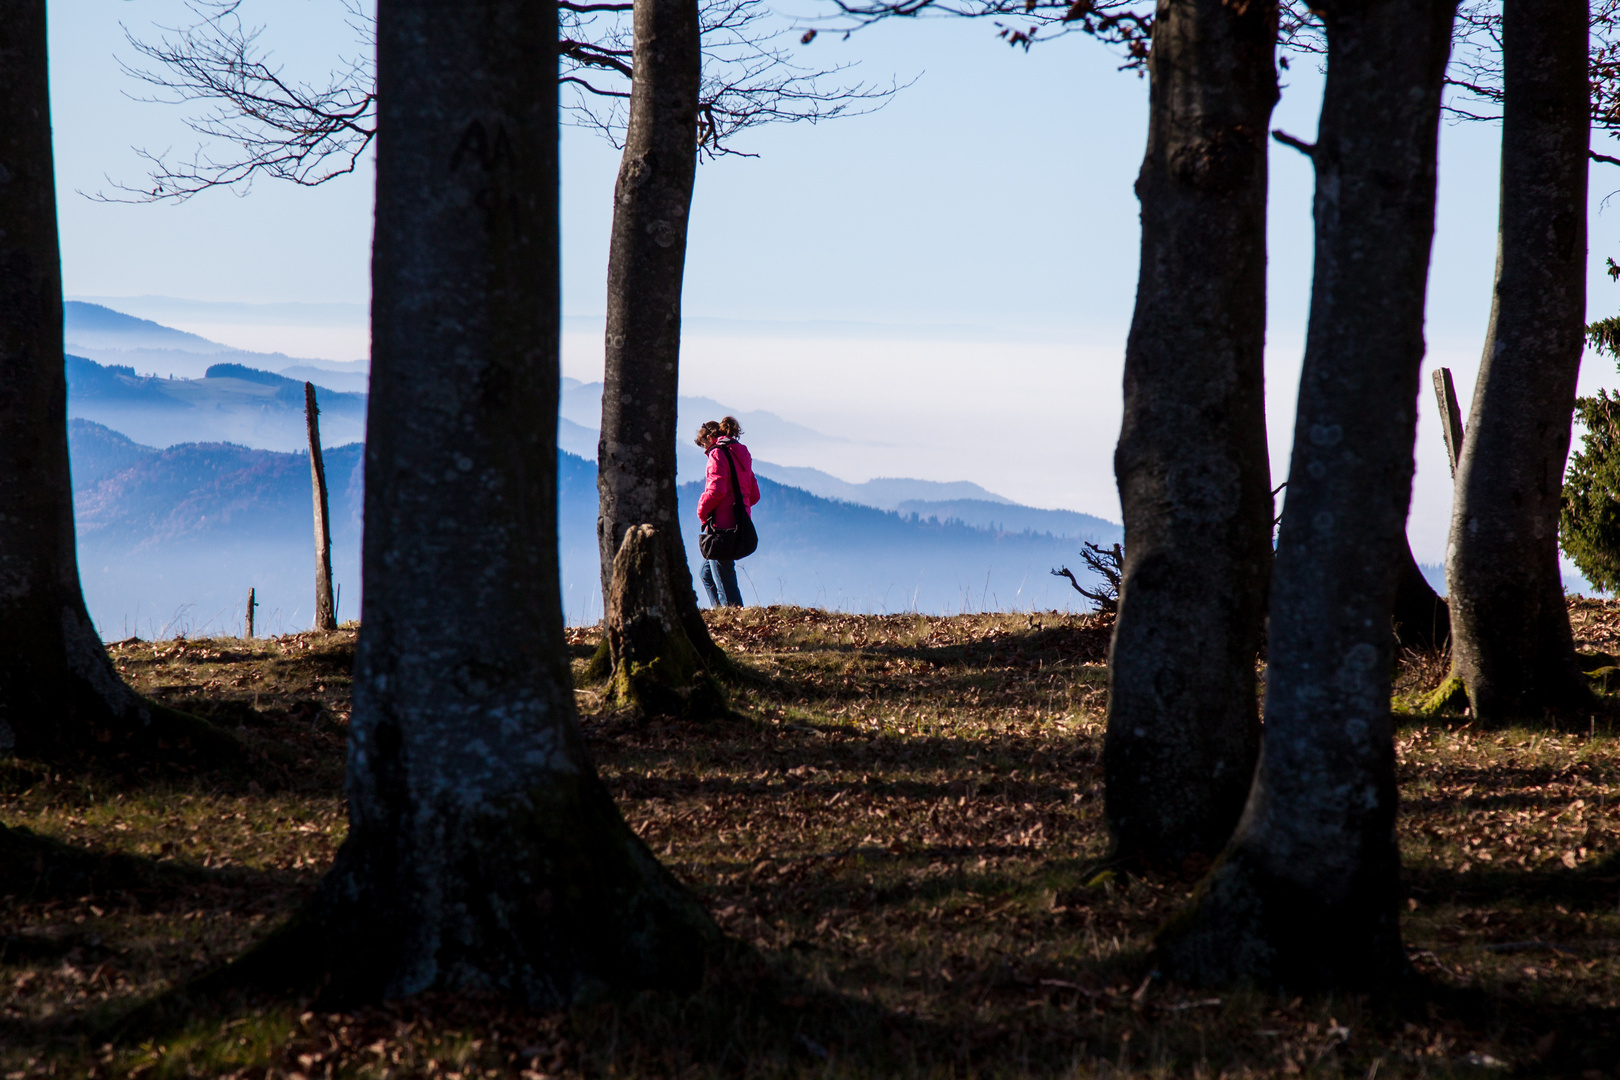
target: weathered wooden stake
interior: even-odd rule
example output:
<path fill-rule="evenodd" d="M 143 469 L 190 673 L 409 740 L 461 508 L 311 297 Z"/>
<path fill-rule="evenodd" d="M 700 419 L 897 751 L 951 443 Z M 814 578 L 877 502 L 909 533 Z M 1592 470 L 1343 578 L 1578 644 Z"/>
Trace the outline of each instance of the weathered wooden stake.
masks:
<path fill-rule="evenodd" d="M 1462 448 L 1464 435 L 1459 406 L 1449 368 L 1434 369 L 1432 376 L 1446 444 L 1451 473 L 1454 479 Z"/>
<path fill-rule="evenodd" d="M 314 508 L 314 534 L 316 557 L 316 585 L 315 628 L 324 631 L 335 630 L 337 626 L 335 611 L 330 560 L 331 539 L 328 518 L 328 495 L 318 428 L 318 410 L 315 387 L 311 382 L 305 382 L 306 417 L 312 474 L 312 493 Z"/>
<path fill-rule="evenodd" d="M 245 638 L 250 639 L 255 637 L 254 616 L 254 609 L 258 606 L 255 597 L 255 589 L 251 587 L 246 607 L 245 628 Z"/>

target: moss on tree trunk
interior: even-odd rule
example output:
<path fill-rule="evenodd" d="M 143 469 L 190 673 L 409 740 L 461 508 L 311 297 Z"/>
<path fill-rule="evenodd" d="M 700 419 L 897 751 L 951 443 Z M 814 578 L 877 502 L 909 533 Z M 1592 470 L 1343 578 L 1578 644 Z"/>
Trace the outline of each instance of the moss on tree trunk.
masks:
<path fill-rule="evenodd" d="M 611 667 L 605 696 L 612 706 L 636 710 L 646 716 L 682 716 L 699 719 L 725 712 L 724 696 L 716 682 L 705 672 L 703 661 L 688 638 L 676 610 L 662 538 L 653 526 L 644 524 L 628 530 L 615 559 L 606 618 L 606 643 Z"/>

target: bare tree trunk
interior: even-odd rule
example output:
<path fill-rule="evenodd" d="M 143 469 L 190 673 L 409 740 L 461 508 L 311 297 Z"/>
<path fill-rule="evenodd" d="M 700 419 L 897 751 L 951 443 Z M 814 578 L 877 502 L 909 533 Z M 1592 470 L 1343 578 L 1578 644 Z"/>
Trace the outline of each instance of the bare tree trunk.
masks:
<path fill-rule="evenodd" d="M 434 989 L 490 989 L 542 1008 L 622 989 L 695 984 L 718 933 L 700 908 L 627 826 L 593 769 L 577 724 L 563 627 L 557 551 L 556 422 L 559 384 L 558 137 L 555 70 L 556 8 L 538 0 L 382 0 L 378 14 L 379 114 L 373 313 L 374 360 L 366 452 L 363 619 L 357 653 L 347 786 L 351 831 L 333 867 L 305 911 L 244 964 L 257 980 L 329 975 L 324 1001 L 351 1004 Z"/>
<path fill-rule="evenodd" d="M 1454 672 L 1462 678 L 1476 716 L 1486 721 L 1537 713 L 1547 707 L 1581 704 L 1590 696 L 1576 663 L 1558 559 L 1559 505 L 1584 332 L 1588 152 L 1587 5 L 1579 0 L 1506 0 L 1503 11 L 1504 104 L 1498 265 L 1491 320 L 1459 464 L 1450 540 L 1449 592 L 1455 617 Z"/>
<path fill-rule="evenodd" d="M 1407 541 L 1399 552 L 1397 587 L 1392 614 L 1392 624 L 1397 644 L 1402 648 L 1427 651 L 1446 648 L 1450 638 L 1450 615 L 1447 601 L 1436 593 L 1422 572 Z"/>
<path fill-rule="evenodd" d="M 626 141 L 616 187 L 609 259 L 603 405 L 598 464 L 600 503 L 598 530 L 604 606 L 610 591 L 614 561 L 627 531 L 641 524 L 653 524 L 664 545 L 674 605 L 689 639 L 705 659 L 723 660 L 701 617 L 677 518 L 675 446 L 682 293 L 688 221 L 695 179 L 701 56 L 698 0 L 635 0 L 633 78 Z"/>
<path fill-rule="evenodd" d="M 314 384 L 305 382 L 306 421 L 311 460 L 316 574 L 315 628 L 324 631 L 336 630 L 337 626 L 333 597 L 331 566 L 331 540 L 328 516 L 329 501 L 318 424 L 318 409 Z"/>
<path fill-rule="evenodd" d="M 1287 497 L 1271 594 L 1265 731 L 1260 762 L 1240 826 L 1188 911 L 1167 926 L 1159 940 L 1161 971 L 1187 983 L 1298 988 L 1375 986 L 1407 972 L 1397 916 L 1399 859 L 1394 830 L 1397 806 L 1390 698 L 1391 618 L 1410 494 L 1427 273 L 1433 233 L 1439 100 L 1456 0 L 1342 0 L 1321 4 L 1328 40 L 1328 70 L 1315 158 L 1315 274 Z"/>
<path fill-rule="evenodd" d="M 48 757 L 94 748 L 118 752 L 133 743 L 152 749 L 185 747 L 231 757 L 240 749 L 235 739 L 204 722 L 143 700 L 118 678 L 85 608 L 78 574 L 68 449 L 61 288 L 47 76 L 46 0 L 0 0 L 0 753 Z"/>
<path fill-rule="evenodd" d="M 605 693 L 609 704 L 635 710 L 643 716 L 679 716 L 689 719 L 708 719 L 726 713 L 725 697 L 718 684 L 702 668 L 701 661 L 666 599 L 670 593 L 662 539 L 650 524 L 629 529 L 617 557 L 604 621 L 613 675 Z"/>
<path fill-rule="evenodd" d="M 1125 524 L 1124 577 L 1110 663 L 1110 700 L 1105 752 L 1107 814 L 1117 856 L 1137 865 L 1180 869 L 1220 850 L 1237 820 L 1251 779 L 1259 735 L 1255 668 L 1272 554 L 1270 480 L 1263 397 L 1268 119 L 1278 95 L 1274 64 L 1276 3 L 1231 4 L 1220 0 L 1160 0 L 1153 30 L 1149 143 L 1136 187 L 1142 208 L 1142 248 L 1136 309 L 1126 353 L 1123 427 L 1114 460 Z"/>

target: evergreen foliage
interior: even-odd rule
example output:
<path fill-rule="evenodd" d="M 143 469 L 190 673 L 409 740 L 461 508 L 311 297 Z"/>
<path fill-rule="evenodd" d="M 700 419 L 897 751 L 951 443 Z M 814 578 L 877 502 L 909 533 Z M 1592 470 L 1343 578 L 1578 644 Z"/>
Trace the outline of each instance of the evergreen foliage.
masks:
<path fill-rule="evenodd" d="M 1620 395 L 1600 389 L 1595 397 L 1577 398 L 1574 415 L 1584 430 L 1579 451 L 1574 454 L 1567 469 L 1561 502 L 1560 545 L 1589 582 L 1601 591 L 1614 593 L 1620 585 Z M 1588 341 L 1595 350 L 1620 358 L 1620 315 L 1588 324 L 1586 332 Z"/>
<path fill-rule="evenodd" d="M 1586 337 L 1590 346 L 1600 352 L 1607 352 L 1610 356 L 1620 357 L 1620 316 L 1613 316 L 1588 324 L 1586 328 Z M 1614 260 L 1610 260 L 1612 266 Z"/>

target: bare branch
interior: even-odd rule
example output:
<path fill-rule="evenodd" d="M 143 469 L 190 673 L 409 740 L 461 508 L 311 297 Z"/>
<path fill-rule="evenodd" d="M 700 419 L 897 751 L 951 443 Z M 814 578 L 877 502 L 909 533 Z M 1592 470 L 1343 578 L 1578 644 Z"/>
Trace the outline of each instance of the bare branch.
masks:
<path fill-rule="evenodd" d="M 123 66 L 125 73 L 159 91 L 136 100 L 179 105 L 202 104 L 203 110 L 187 118 L 188 126 L 206 139 L 229 143 L 237 150 L 226 161 L 214 160 L 200 146 L 189 160 L 171 161 L 167 155 L 136 151 L 152 165 L 149 186 L 112 185 L 117 194 L 91 196 L 102 201 L 182 200 L 211 187 L 244 187 L 260 174 L 310 187 L 353 172 L 375 135 L 375 93 L 367 61 L 351 61 L 330 73 L 324 87 L 288 79 L 257 45 L 263 27 L 246 28 L 238 15 L 239 0 L 195 0 L 189 6 L 200 21 L 187 29 L 171 29 L 159 43 L 143 42 L 125 29 L 126 40 L 152 67 Z M 360 14 L 350 1 L 351 26 Z"/>
<path fill-rule="evenodd" d="M 863 83 L 838 85 L 835 78 L 849 69 L 847 65 L 826 69 L 805 68 L 793 62 L 783 44 L 794 32 L 768 33 L 763 25 L 770 13 L 761 0 L 711 0 L 702 11 L 704 62 L 697 138 L 700 152 L 712 158 L 737 152 L 728 141 L 739 132 L 766 123 L 820 122 L 842 116 L 863 114 L 882 107 L 902 86 L 895 82 L 884 88 Z"/>
<path fill-rule="evenodd" d="M 186 123 L 204 140 L 189 160 L 172 161 L 168 153 L 136 152 L 150 167 L 150 181 L 136 187 L 110 182 L 114 193 L 91 197 L 119 201 L 182 200 L 208 188 L 227 187 L 244 194 L 261 175 L 313 186 L 354 171 L 375 134 L 375 76 L 369 59 L 346 63 L 317 88 L 287 78 L 258 42 L 264 28 L 244 26 L 240 16 L 241 0 L 187 0 L 195 21 L 190 27 L 166 29 L 158 42 L 141 41 L 126 29 L 126 39 L 147 64 L 124 70 L 158 92 L 142 100 L 190 108 Z M 740 153 L 730 142 L 740 132 L 763 123 L 812 122 L 880 109 L 903 85 L 893 81 L 885 86 L 837 79 L 849 68 L 815 69 L 794 64 L 784 42 L 797 32 L 773 21 L 764 0 L 702 0 L 703 82 L 695 149 L 710 158 Z M 565 92 L 561 105 L 574 125 L 597 131 L 621 147 L 633 70 L 632 3 L 569 3 L 559 3 L 558 79 Z M 374 24 L 352 0 L 343 0 L 358 42 L 374 42 Z"/>
<path fill-rule="evenodd" d="M 1279 143 L 1295 149 L 1314 160 L 1316 149 L 1315 144 L 1309 143 L 1279 129 L 1271 131 L 1272 138 Z"/>
<path fill-rule="evenodd" d="M 1121 545 L 1116 543 L 1109 549 L 1090 542 L 1084 542 L 1080 554 L 1087 567 L 1102 579 L 1097 587 L 1089 590 L 1081 586 L 1076 577 L 1066 566 L 1050 571 L 1053 576 L 1066 577 L 1076 591 L 1096 604 L 1096 610 L 1105 613 L 1117 612 L 1119 590 L 1123 572 L 1123 553 Z"/>
<path fill-rule="evenodd" d="M 829 20 L 846 35 L 875 23 L 896 18 L 949 17 L 991 19 L 999 37 L 1012 46 L 1030 49 L 1034 44 L 1081 32 L 1119 49 L 1124 55 L 1123 69 L 1144 70 L 1150 46 L 1154 4 L 1136 0 L 833 0 L 839 12 Z"/>
<path fill-rule="evenodd" d="M 566 75 L 559 78 L 560 83 L 577 85 L 593 95 L 605 97 L 628 99 L 630 95 L 628 91 L 609 90 L 600 88 L 578 76 Z"/>
<path fill-rule="evenodd" d="M 1001 40 L 1027 50 L 1036 44 L 1079 32 L 1092 37 L 1122 53 L 1121 69 L 1144 73 L 1150 51 L 1155 4 L 1144 0 L 832 0 L 839 13 L 825 20 L 846 34 L 887 19 L 935 17 L 990 18 Z M 1281 0 L 1277 41 L 1283 53 L 1326 55 L 1326 42 L 1320 17 L 1310 10 L 1308 0 Z M 1278 59 L 1282 68 L 1290 66 L 1286 54 Z M 806 44 L 816 33 L 807 30 Z"/>
<path fill-rule="evenodd" d="M 631 65 L 619 58 L 632 55 L 632 50 L 618 49 L 605 49 L 590 43 L 561 39 L 558 44 L 559 57 L 570 59 L 582 65 L 604 68 L 615 72 L 629 79 L 632 75 Z"/>
<path fill-rule="evenodd" d="M 1459 93 L 1448 96 L 1443 108 L 1454 120 L 1499 121 L 1502 101 L 1502 19 L 1499 0 L 1479 0 L 1461 7 L 1455 26 L 1452 55 L 1445 84 Z M 1594 126 L 1612 133 L 1620 132 L 1620 0 L 1594 0 L 1589 11 L 1590 42 L 1589 57 L 1590 115 Z"/>

